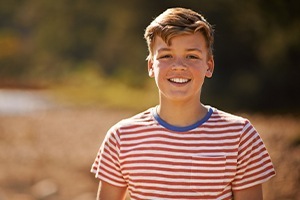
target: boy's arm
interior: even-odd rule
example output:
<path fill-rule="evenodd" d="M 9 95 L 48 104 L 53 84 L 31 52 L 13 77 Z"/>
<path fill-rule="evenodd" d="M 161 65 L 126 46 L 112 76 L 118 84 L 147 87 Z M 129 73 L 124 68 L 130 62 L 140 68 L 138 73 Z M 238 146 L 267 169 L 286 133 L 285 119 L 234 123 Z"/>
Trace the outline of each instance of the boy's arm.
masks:
<path fill-rule="evenodd" d="M 260 184 L 255 186 L 242 190 L 233 191 L 234 200 L 263 200 L 262 187 L 262 185 Z"/>
<path fill-rule="evenodd" d="M 124 200 L 126 196 L 126 192 L 127 188 L 125 187 L 120 187 L 114 186 L 110 184 L 103 181 L 100 181 L 99 184 L 98 192 L 97 196 L 97 200 Z"/>

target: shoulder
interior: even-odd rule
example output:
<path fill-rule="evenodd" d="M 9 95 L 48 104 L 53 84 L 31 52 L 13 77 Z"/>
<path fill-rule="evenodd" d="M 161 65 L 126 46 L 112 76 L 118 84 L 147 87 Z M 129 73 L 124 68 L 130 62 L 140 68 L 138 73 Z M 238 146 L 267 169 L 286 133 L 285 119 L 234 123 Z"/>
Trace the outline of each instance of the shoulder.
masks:
<path fill-rule="evenodd" d="M 213 111 L 211 118 L 213 120 L 217 122 L 226 122 L 237 123 L 241 123 L 243 124 L 249 121 L 249 120 L 241 116 L 220 110 L 212 107 Z"/>
<path fill-rule="evenodd" d="M 255 138 L 260 136 L 259 135 L 259 134 L 255 128 L 250 121 L 250 120 L 244 117 L 226 112 L 215 108 L 213 108 L 213 112 L 210 120 L 212 124 L 213 124 L 218 127 L 226 127 L 227 129 L 239 131 L 240 137 L 246 137 L 250 136 Z"/>
<path fill-rule="evenodd" d="M 152 125 L 154 123 L 153 116 L 152 112 L 153 108 L 150 108 L 133 116 L 122 120 L 120 121 L 110 128 L 110 132 L 117 132 L 119 133 L 123 131 L 124 130 L 136 129 L 140 127 L 143 127 Z"/>
<path fill-rule="evenodd" d="M 250 126 L 252 127 L 252 125 L 250 121 L 246 118 L 238 115 L 223 111 L 213 107 L 212 106 L 213 112 L 209 120 L 209 123 L 215 126 L 230 127 L 235 127 L 235 129 L 240 129 L 241 131 L 246 128 Z"/>

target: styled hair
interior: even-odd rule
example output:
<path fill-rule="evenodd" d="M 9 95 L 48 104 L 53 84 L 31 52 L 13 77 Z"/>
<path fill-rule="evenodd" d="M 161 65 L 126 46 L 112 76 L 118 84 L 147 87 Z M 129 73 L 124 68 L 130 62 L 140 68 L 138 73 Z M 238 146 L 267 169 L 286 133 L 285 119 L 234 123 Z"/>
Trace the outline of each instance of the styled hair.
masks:
<path fill-rule="evenodd" d="M 147 43 L 149 54 L 146 60 L 151 60 L 153 55 L 152 48 L 153 50 L 153 45 L 157 36 L 161 37 L 164 42 L 169 46 L 173 37 L 185 34 L 192 34 L 197 32 L 201 32 L 205 38 L 206 44 L 208 50 L 209 56 L 213 56 L 213 46 L 214 38 L 213 33 L 214 31 L 212 27 L 205 19 L 202 15 L 192 10 L 184 8 L 170 8 L 165 11 L 154 19 L 146 29 L 145 32 L 144 37 Z"/>

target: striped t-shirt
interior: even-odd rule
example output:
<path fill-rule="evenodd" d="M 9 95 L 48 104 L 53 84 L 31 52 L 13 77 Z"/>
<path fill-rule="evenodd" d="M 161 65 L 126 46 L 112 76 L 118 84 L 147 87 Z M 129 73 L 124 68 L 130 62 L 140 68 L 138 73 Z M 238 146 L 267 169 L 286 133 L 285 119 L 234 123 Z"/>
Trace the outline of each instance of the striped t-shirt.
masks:
<path fill-rule="evenodd" d="M 204 118 L 191 126 L 183 127 L 173 126 L 162 120 L 157 113 L 155 108 L 151 108 L 137 115 L 119 122 L 109 130 L 101 146 L 91 170 L 100 179 L 115 186 L 127 187 L 132 200 L 145 200 L 160 199 L 169 200 L 174 199 L 178 200 L 207 199 L 233 199 L 233 190 L 242 190 L 266 181 L 276 174 L 272 162 L 260 136 L 248 120 L 243 118 L 226 113 L 215 108 L 209 107 L 209 111 Z"/>

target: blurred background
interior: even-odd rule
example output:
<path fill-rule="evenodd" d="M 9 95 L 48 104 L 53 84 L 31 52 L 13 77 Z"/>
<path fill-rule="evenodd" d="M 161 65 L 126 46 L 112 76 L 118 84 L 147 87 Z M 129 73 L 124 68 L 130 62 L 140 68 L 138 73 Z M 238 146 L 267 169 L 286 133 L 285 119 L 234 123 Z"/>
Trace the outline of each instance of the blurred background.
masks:
<path fill-rule="evenodd" d="M 215 69 L 213 78 L 206 81 L 203 90 L 203 102 L 224 110 L 248 117 L 261 134 L 271 155 L 278 175 L 264 186 L 266 199 L 300 199 L 300 122 L 299 118 L 300 110 L 300 81 L 298 77 L 300 73 L 300 6 L 296 0 L 235 1 L 231 0 L 198 1 L 186 0 L 154 0 L 150 1 L 132 0 L 128 1 L 114 0 L 107 1 L 101 0 L 62 0 L 58 1 L 38 0 L 0 0 L 0 200 L 53 200 L 84 200 L 94 199 L 98 183 L 88 171 L 91 165 L 107 129 L 119 120 L 157 104 L 157 91 L 154 82 L 148 77 L 146 57 L 148 52 L 143 36 L 146 26 L 158 15 L 167 8 L 180 6 L 190 8 L 203 14 L 208 21 L 215 27 L 215 43 L 214 47 Z"/>

